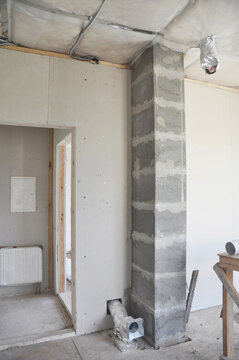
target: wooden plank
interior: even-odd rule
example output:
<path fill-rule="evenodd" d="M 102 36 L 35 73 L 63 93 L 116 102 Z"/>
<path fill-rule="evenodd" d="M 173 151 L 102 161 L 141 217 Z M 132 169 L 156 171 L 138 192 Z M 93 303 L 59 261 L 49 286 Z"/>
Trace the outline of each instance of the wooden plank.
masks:
<path fill-rule="evenodd" d="M 233 334 L 233 301 L 225 286 L 223 286 L 223 355 L 229 358 L 230 359 L 234 359 L 234 355 Z M 233 280 L 233 271 L 230 269 L 226 269 L 225 273 L 231 283 Z"/>
<path fill-rule="evenodd" d="M 194 270 L 192 273 L 192 275 L 190 283 L 189 290 L 186 302 L 186 311 L 185 315 L 186 323 L 188 323 L 192 305 L 195 289 L 199 272 L 199 270 Z"/>
<path fill-rule="evenodd" d="M 220 254 L 219 256 L 220 260 L 220 267 L 225 267 L 225 268 L 229 267 L 233 267 L 234 270 L 239 271 L 239 256 L 237 255 L 232 256 L 224 254 Z"/>
<path fill-rule="evenodd" d="M 65 146 L 58 146 L 58 244 L 57 248 L 58 252 L 58 292 L 65 292 L 65 262 L 64 239 L 64 173 L 65 151 Z"/>
<path fill-rule="evenodd" d="M 223 86 L 211 83 L 201 81 L 192 79 L 186 77 L 183 79 L 187 82 L 188 82 L 200 85 L 211 87 L 223 90 L 232 92 L 239 93 L 239 89 L 228 87 Z"/>
<path fill-rule="evenodd" d="M 48 184 L 48 269 L 49 285 L 49 289 L 53 289 L 53 143 L 54 129 L 50 129 L 49 132 L 49 163 Z"/>
<path fill-rule="evenodd" d="M 21 52 L 34 54 L 52 57 L 64 58 L 65 59 L 79 61 L 84 61 L 82 60 L 77 60 L 73 58 L 67 54 L 60 53 L 51 51 L 47 51 L 38 49 L 29 48 L 13 45 L 2 45 L 1 48 L 2 49 L 12 50 Z M 130 65 L 113 63 L 105 61 L 99 60 L 99 64 L 114 67 L 120 69 L 130 69 Z M 87 60 L 83 62 L 88 62 L 94 64 L 95 64 L 92 60 Z"/>
<path fill-rule="evenodd" d="M 213 268 L 214 270 L 217 274 L 223 285 L 226 289 L 229 294 L 239 308 L 239 295 L 237 291 L 233 285 L 232 279 L 226 274 L 230 274 L 233 273 L 232 269 L 225 269 L 221 268 L 219 263 L 217 263 Z"/>
<path fill-rule="evenodd" d="M 239 267 L 237 266 L 236 268 L 235 265 L 230 264 L 226 263 L 222 263 L 222 265 L 220 262 L 220 268 L 224 269 L 228 269 L 227 268 L 235 271 L 239 271 Z"/>

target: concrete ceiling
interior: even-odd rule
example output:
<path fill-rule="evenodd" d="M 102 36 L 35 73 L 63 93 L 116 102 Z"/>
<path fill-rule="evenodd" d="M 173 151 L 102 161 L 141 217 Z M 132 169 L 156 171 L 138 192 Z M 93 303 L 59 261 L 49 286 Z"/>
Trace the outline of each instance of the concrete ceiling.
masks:
<path fill-rule="evenodd" d="M 238 69 L 239 53 L 239 0 L 233 0 L 176 0 L 105 0 L 101 10 L 92 26 L 85 33 L 76 51 L 78 55 L 91 55 L 106 61 L 122 64 L 131 64 L 142 51 L 153 43 L 159 42 L 175 50 L 185 52 L 185 77 L 236 88 L 239 87 L 239 73 Z M 89 17 L 95 13 L 103 1 L 101 0 L 0 0 L 0 35 L 8 30 L 8 40 L 18 45 L 45 50 L 68 53 L 80 32 L 89 23 Z M 216 74 L 208 76 L 200 67 L 199 58 L 199 50 L 195 48 L 200 40 L 211 34 L 216 34 L 216 41 L 220 63 L 220 67 Z"/>

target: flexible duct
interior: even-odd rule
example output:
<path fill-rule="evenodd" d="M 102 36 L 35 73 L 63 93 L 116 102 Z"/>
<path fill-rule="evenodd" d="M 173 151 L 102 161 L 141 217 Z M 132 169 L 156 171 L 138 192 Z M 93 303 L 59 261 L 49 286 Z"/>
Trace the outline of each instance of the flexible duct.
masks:
<path fill-rule="evenodd" d="M 200 42 L 200 61 L 202 69 L 204 69 L 207 74 L 212 74 L 216 72 L 219 66 L 219 60 L 217 54 L 215 42 L 215 35 L 210 35 L 212 36 L 208 36 Z"/>
<path fill-rule="evenodd" d="M 144 319 L 140 318 L 135 319 L 130 316 L 128 316 L 126 310 L 119 300 L 112 300 L 108 302 L 108 309 L 113 319 L 114 325 L 114 332 L 115 336 L 119 338 L 122 341 L 128 343 L 132 341 L 132 340 L 143 336 L 144 334 L 143 320 Z"/>

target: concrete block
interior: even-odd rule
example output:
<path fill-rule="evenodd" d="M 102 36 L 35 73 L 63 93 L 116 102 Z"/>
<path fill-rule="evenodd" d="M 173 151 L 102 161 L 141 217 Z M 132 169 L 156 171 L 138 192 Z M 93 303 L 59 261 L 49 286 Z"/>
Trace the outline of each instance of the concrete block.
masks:
<path fill-rule="evenodd" d="M 158 131 L 167 132 L 171 132 L 176 134 L 180 134 L 185 132 L 184 114 L 184 110 L 179 110 L 173 107 L 163 107 L 156 105 L 155 108 L 155 130 Z"/>
<path fill-rule="evenodd" d="M 136 159 L 137 161 L 138 159 L 137 163 L 139 166 L 139 170 L 141 170 L 144 168 L 152 167 L 154 165 L 155 153 L 155 145 L 154 141 L 150 141 L 146 143 L 142 143 L 132 149 L 132 158 L 134 163 Z M 134 166 L 133 169 L 134 171 Z"/>
<path fill-rule="evenodd" d="M 171 168 L 179 167 L 183 168 L 184 165 L 185 167 L 185 141 L 166 140 L 164 141 L 156 141 L 155 144 L 156 158 L 156 162 L 158 161 L 161 163 L 165 163 L 165 166 Z"/>
<path fill-rule="evenodd" d="M 176 272 L 180 272 L 185 271 L 186 261 L 186 241 L 180 242 L 174 241 L 170 246 L 159 249 L 155 249 L 155 272 L 163 274 L 164 273 Z M 166 240 L 162 239 L 162 243 Z"/>
<path fill-rule="evenodd" d="M 184 200 L 186 203 L 187 199 L 187 190 L 186 192 L 187 188 L 187 180 L 185 175 L 183 178 L 183 190 Z"/>
<path fill-rule="evenodd" d="M 151 202 L 154 201 L 155 197 L 155 175 L 153 174 L 143 175 L 143 174 L 138 178 L 132 178 L 132 197 L 133 201 L 147 202 Z"/>
<path fill-rule="evenodd" d="M 169 277 L 157 279 L 155 282 L 155 305 L 157 309 L 172 308 L 177 306 L 181 304 L 183 305 L 185 301 L 186 295 L 186 281 L 185 274 L 183 273 L 174 277 Z"/>
<path fill-rule="evenodd" d="M 141 302 L 137 301 L 136 297 L 135 296 L 131 296 L 132 314 L 132 316 L 136 318 L 140 317 L 144 319 L 144 327 L 145 337 L 149 343 L 153 346 L 154 346 L 155 331 L 155 327 L 154 312 L 149 311 L 148 307 L 146 306 Z"/>
<path fill-rule="evenodd" d="M 178 175 L 174 175 L 176 176 L 171 176 L 161 177 L 156 180 L 156 202 L 159 203 L 168 203 L 181 202 L 182 194 L 182 176 Z"/>
<path fill-rule="evenodd" d="M 155 218 L 154 211 L 144 210 L 140 210 L 133 208 L 132 211 L 132 227 L 133 231 L 136 231 L 140 233 L 144 233 L 150 235 L 154 235 L 155 231 Z"/>
<path fill-rule="evenodd" d="M 170 312 L 160 313 L 157 316 L 155 320 L 156 325 L 155 334 L 155 346 L 156 348 L 161 346 L 165 347 L 185 341 L 185 334 L 186 330 L 185 321 L 185 310 L 176 310 L 176 311 L 172 309 Z"/>
<path fill-rule="evenodd" d="M 144 303 L 151 307 L 154 307 L 154 283 L 153 278 L 148 278 L 144 275 L 142 271 L 134 270 L 133 268 L 132 273 L 132 293 Z"/>
<path fill-rule="evenodd" d="M 153 74 L 150 74 L 149 76 L 145 78 L 140 82 L 133 86 L 132 87 L 132 105 L 134 106 L 139 104 L 143 104 L 146 101 L 152 100 L 154 96 L 154 79 Z"/>
<path fill-rule="evenodd" d="M 185 233 L 186 223 L 186 211 L 183 210 L 183 211 L 175 213 L 169 210 L 164 210 L 166 211 L 157 211 L 156 216 L 155 223 L 156 221 L 156 230 L 160 236 L 174 234 L 172 233 L 181 234 Z"/>
<path fill-rule="evenodd" d="M 154 104 L 151 104 L 148 108 L 144 110 L 137 114 L 133 114 L 132 117 L 132 137 L 148 135 L 154 131 Z"/>
<path fill-rule="evenodd" d="M 145 72 L 145 69 L 151 67 L 153 72 L 153 47 L 147 49 L 146 50 L 138 59 L 133 65 L 132 68 L 132 83 L 135 82 L 140 75 Z"/>
<path fill-rule="evenodd" d="M 136 241 L 134 240 L 132 244 L 132 260 L 134 264 L 145 270 L 150 272 L 154 272 L 155 270 L 154 260 L 155 254 L 155 244 L 153 243 L 151 244 L 140 241 Z"/>
<path fill-rule="evenodd" d="M 132 230 L 153 237 L 157 236 L 157 243 L 133 240 L 132 255 L 134 265 L 132 272 L 132 304 L 133 316 L 144 317 L 145 327 L 145 337 L 154 347 L 171 345 L 185 341 L 185 321 L 186 277 L 185 273 L 186 253 L 185 241 L 186 215 L 184 204 L 186 193 L 185 162 L 185 142 L 182 138 L 185 132 L 185 126 L 183 104 L 184 99 L 183 80 L 183 55 L 158 44 L 147 50 L 134 65 L 132 73 L 132 102 L 133 106 L 132 131 L 133 138 L 142 138 L 150 133 L 150 141 L 134 144 L 132 154 L 133 173 L 132 188 L 132 197 L 135 202 L 132 211 Z M 142 210 L 141 207 L 145 202 L 156 205 L 156 211 Z"/>
<path fill-rule="evenodd" d="M 181 103 L 183 99 L 182 88 L 182 80 L 176 79 L 169 79 L 165 77 L 161 76 L 155 76 L 155 96 L 161 98 L 162 98 L 168 101 L 179 102 Z"/>
<path fill-rule="evenodd" d="M 154 65 L 159 65 L 167 69 L 175 71 L 179 71 L 184 72 L 183 54 L 170 49 L 166 47 L 159 44 L 155 44 L 153 48 L 154 52 Z"/>

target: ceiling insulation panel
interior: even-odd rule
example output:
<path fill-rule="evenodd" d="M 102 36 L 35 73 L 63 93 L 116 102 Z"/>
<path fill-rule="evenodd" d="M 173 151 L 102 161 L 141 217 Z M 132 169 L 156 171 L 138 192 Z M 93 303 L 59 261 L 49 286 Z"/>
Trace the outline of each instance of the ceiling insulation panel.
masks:
<path fill-rule="evenodd" d="M 67 0 L 69 1 L 63 0 L 30 0 L 30 2 L 48 7 L 55 9 L 59 9 L 64 11 L 82 15 L 89 16 L 96 12 L 102 1 L 103 0 Z"/>
<path fill-rule="evenodd" d="M 99 17 L 101 19 L 114 22 L 133 27 L 152 31 L 157 32 L 161 31 L 173 18 L 183 11 L 189 0 L 146 0 L 148 1 L 142 0 L 106 0 L 105 4 Z"/>
<path fill-rule="evenodd" d="M 93 27 L 88 30 L 86 34 L 81 41 L 80 46 L 78 52 L 79 55 L 92 55 L 100 58 L 106 61 L 122 64 L 127 64 L 129 63 L 144 50 L 147 45 L 152 41 L 154 37 L 150 35 L 143 34 L 125 31 L 121 29 L 113 29 L 109 30 L 106 26 L 96 23 Z"/>
<path fill-rule="evenodd" d="M 124 25 L 158 32 L 163 28 L 176 16 L 183 11 L 183 10 L 190 0 L 146 0 L 106 0 L 99 17 L 99 19 Z M 76 14 L 89 16 L 94 14 L 103 1 L 101 0 L 73 0 L 69 1 L 61 0 L 28 0 L 28 2 L 49 7 L 54 9 L 58 9 Z"/>
<path fill-rule="evenodd" d="M 9 40 L 19 45 L 39 49 L 67 53 L 84 25 L 83 21 L 79 19 L 54 14 L 34 8 L 24 4 L 19 1 L 11 1 L 9 8 L 9 18 L 11 19 L 9 25 Z"/>
<path fill-rule="evenodd" d="M 181 14 L 172 21 L 164 31 L 164 35 L 165 39 L 186 45 L 188 48 L 193 47 L 201 40 L 205 38 L 206 36 L 215 34 L 218 39 L 224 38 L 228 39 L 233 34 L 239 31 L 239 4 L 238 0 L 231 0 L 230 2 L 222 0 L 193 0 L 186 8 L 182 14 Z"/>

